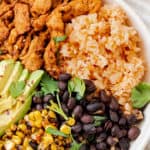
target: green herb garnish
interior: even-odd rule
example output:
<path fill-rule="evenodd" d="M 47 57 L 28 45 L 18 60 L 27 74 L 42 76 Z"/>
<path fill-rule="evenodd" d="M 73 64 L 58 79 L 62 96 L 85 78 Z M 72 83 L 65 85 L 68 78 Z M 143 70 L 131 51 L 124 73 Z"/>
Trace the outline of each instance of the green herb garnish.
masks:
<path fill-rule="evenodd" d="M 150 102 L 150 84 L 148 83 L 143 83 L 145 82 L 138 84 L 137 86 L 132 89 L 131 96 L 132 103 L 134 108 L 142 108 L 147 104 Z"/>
<path fill-rule="evenodd" d="M 57 136 L 67 137 L 69 136 L 60 131 L 56 129 L 49 127 L 46 129 L 46 133 L 47 133 Z"/>
<path fill-rule="evenodd" d="M 67 36 L 66 35 L 62 35 L 64 36 L 54 37 L 53 39 L 56 45 L 57 44 L 60 42 L 62 42 L 66 40 Z"/>
<path fill-rule="evenodd" d="M 83 98 L 85 92 L 86 86 L 85 88 L 85 84 L 83 80 L 77 77 L 75 77 L 69 81 L 68 84 L 68 90 L 71 97 L 72 92 L 76 92 L 77 93 L 76 98 L 79 100 Z"/>
<path fill-rule="evenodd" d="M 103 122 L 104 121 L 107 119 L 105 116 L 94 116 L 94 126 L 96 126 L 96 127 L 101 125 Z"/>
<path fill-rule="evenodd" d="M 83 144 L 84 143 L 77 143 L 73 137 L 71 133 L 71 138 L 73 142 L 72 142 L 70 150 L 80 150 L 80 149 Z"/>
<path fill-rule="evenodd" d="M 48 108 L 53 111 L 57 113 L 62 116 L 65 120 L 68 120 L 68 118 L 66 114 L 64 112 L 61 106 L 59 96 L 60 95 L 56 94 L 57 102 L 58 103 L 56 103 L 52 101 L 50 101 L 50 105 L 51 104 Z"/>
<path fill-rule="evenodd" d="M 54 95 L 56 93 L 54 92 L 59 92 L 58 84 L 59 83 L 50 77 L 49 76 L 46 72 L 42 78 L 41 83 L 40 81 L 41 89 L 41 90 L 45 95 L 50 93 Z"/>
<path fill-rule="evenodd" d="M 42 97 L 44 95 L 43 91 L 37 91 L 32 94 L 37 97 Z"/>
<path fill-rule="evenodd" d="M 10 87 L 9 90 L 10 94 L 13 98 L 17 98 L 18 96 L 22 94 L 25 86 L 25 82 L 23 81 L 16 81 L 18 82 L 13 82 Z"/>

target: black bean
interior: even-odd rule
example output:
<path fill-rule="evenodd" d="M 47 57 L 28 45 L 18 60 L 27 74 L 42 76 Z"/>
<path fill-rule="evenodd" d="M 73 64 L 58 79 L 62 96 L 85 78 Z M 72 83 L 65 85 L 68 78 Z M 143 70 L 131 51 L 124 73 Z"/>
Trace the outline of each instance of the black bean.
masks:
<path fill-rule="evenodd" d="M 119 145 L 121 149 L 122 150 L 129 150 L 129 140 L 126 138 L 122 138 L 121 140 L 120 138 Z"/>
<path fill-rule="evenodd" d="M 95 145 L 90 145 L 90 150 L 96 150 L 96 149 Z"/>
<path fill-rule="evenodd" d="M 119 121 L 119 125 L 125 126 L 127 121 L 126 120 L 123 116 Z"/>
<path fill-rule="evenodd" d="M 96 138 L 96 142 L 99 143 L 103 142 L 105 139 L 106 141 L 107 135 L 106 133 L 102 133 Z"/>
<path fill-rule="evenodd" d="M 107 95 L 105 90 L 101 90 L 99 94 L 100 96 L 101 101 L 106 103 L 110 102 L 110 99 L 108 95 Z"/>
<path fill-rule="evenodd" d="M 112 121 L 109 120 L 105 122 L 104 127 L 105 131 L 109 131 L 112 127 L 113 125 Z"/>
<path fill-rule="evenodd" d="M 101 133 L 103 130 L 104 129 L 100 126 L 96 128 L 96 133 Z"/>
<path fill-rule="evenodd" d="M 101 107 L 101 103 L 97 102 L 89 104 L 86 106 L 87 111 L 91 112 L 95 112 L 99 110 Z"/>
<path fill-rule="evenodd" d="M 94 125 L 92 124 L 84 124 L 83 127 L 83 131 L 84 129 L 85 133 L 90 134 L 95 134 L 96 133 L 96 129 Z"/>
<path fill-rule="evenodd" d="M 123 129 L 121 130 L 119 131 L 121 132 L 119 132 L 117 137 L 120 138 L 125 137 L 127 134 L 127 130 Z"/>
<path fill-rule="evenodd" d="M 68 81 L 71 77 L 72 76 L 68 73 L 64 73 L 59 75 L 59 80 L 62 81 Z"/>
<path fill-rule="evenodd" d="M 134 126 L 130 128 L 128 132 L 128 137 L 130 140 L 134 140 L 138 137 L 140 133 L 140 129 L 138 127 Z"/>
<path fill-rule="evenodd" d="M 48 106 L 48 104 L 46 103 L 45 104 L 44 102 L 43 107 L 45 110 Z"/>
<path fill-rule="evenodd" d="M 88 104 L 88 100 L 84 99 L 80 101 L 80 105 L 81 105 L 86 108 L 87 104 Z"/>
<path fill-rule="evenodd" d="M 114 137 L 110 136 L 107 138 L 107 144 L 111 146 L 113 146 L 117 144 L 117 141 Z"/>
<path fill-rule="evenodd" d="M 109 112 L 110 118 L 113 122 L 118 122 L 119 121 L 119 117 L 117 113 L 113 111 L 110 110 Z"/>
<path fill-rule="evenodd" d="M 46 95 L 45 95 L 43 99 L 43 102 L 48 103 L 51 99 L 52 101 L 54 97 L 50 94 Z"/>
<path fill-rule="evenodd" d="M 82 126 L 80 122 L 77 122 L 73 127 L 72 125 L 71 129 L 74 133 L 78 133 L 82 130 Z"/>
<path fill-rule="evenodd" d="M 59 89 L 63 91 L 65 91 L 67 87 L 67 83 L 63 82 L 64 81 L 59 81 L 58 84 Z"/>
<path fill-rule="evenodd" d="M 69 98 L 69 92 L 67 91 L 65 91 L 62 97 L 63 102 L 66 103 Z"/>
<path fill-rule="evenodd" d="M 41 104 L 37 104 L 36 107 L 37 110 L 42 110 L 43 108 Z"/>
<path fill-rule="evenodd" d="M 107 150 L 107 146 L 106 143 L 103 142 L 101 143 L 96 144 L 96 146 L 97 150 Z"/>
<path fill-rule="evenodd" d="M 137 119 L 135 115 L 133 114 L 127 116 L 127 121 L 129 125 L 133 125 L 137 123 Z"/>
<path fill-rule="evenodd" d="M 96 87 L 94 83 L 90 80 L 85 79 L 84 81 L 86 86 L 86 92 L 91 93 L 95 91 L 96 89 Z"/>
<path fill-rule="evenodd" d="M 80 150 L 90 150 L 88 146 L 86 144 L 82 144 L 82 147 L 81 145 Z"/>
<path fill-rule="evenodd" d="M 113 109 L 111 110 L 117 111 L 119 109 L 119 105 L 115 97 L 111 96 L 111 101 L 109 105 L 110 109 Z"/>
<path fill-rule="evenodd" d="M 63 102 L 61 105 L 64 112 L 67 114 L 69 113 L 69 111 L 67 107 Z"/>
<path fill-rule="evenodd" d="M 117 146 L 116 145 L 115 150 L 121 150 L 119 146 Z"/>
<path fill-rule="evenodd" d="M 32 141 L 29 142 L 29 143 L 31 147 L 35 150 L 37 150 L 38 145 L 36 145 L 38 144 Z"/>
<path fill-rule="evenodd" d="M 120 129 L 118 125 L 114 125 L 111 130 L 111 135 L 114 136 L 118 136 L 118 134 L 120 131 Z"/>
<path fill-rule="evenodd" d="M 35 104 L 39 104 L 42 103 L 42 98 L 41 97 L 33 96 L 33 101 Z"/>
<path fill-rule="evenodd" d="M 83 109 L 81 105 L 77 105 L 73 110 L 73 115 L 76 119 L 81 117 L 83 112 Z"/>
<path fill-rule="evenodd" d="M 87 123 L 92 123 L 94 120 L 93 116 L 86 114 L 85 114 L 80 118 L 82 119 L 80 119 L 82 123 L 89 124 Z"/>
<path fill-rule="evenodd" d="M 76 103 L 76 99 L 72 97 L 70 98 L 69 99 L 67 105 L 68 109 L 73 109 L 75 107 Z"/>

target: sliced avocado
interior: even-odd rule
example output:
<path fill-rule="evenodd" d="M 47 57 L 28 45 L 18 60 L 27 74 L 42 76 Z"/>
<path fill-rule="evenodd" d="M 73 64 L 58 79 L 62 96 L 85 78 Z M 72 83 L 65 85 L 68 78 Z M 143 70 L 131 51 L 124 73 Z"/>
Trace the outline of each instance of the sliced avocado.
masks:
<path fill-rule="evenodd" d="M 0 123 L 0 136 L 2 136 L 4 134 L 5 130 L 9 128 L 12 124 L 17 122 L 24 117 L 24 116 L 28 111 L 30 109 L 32 98 L 30 95 L 25 101 L 22 105 L 22 102 L 20 101 L 19 100 L 13 109 L 8 110 L 1 114 L 0 115 L 1 122 Z"/>
<path fill-rule="evenodd" d="M 32 92 L 34 88 L 35 90 L 35 88 L 38 84 L 41 79 L 42 75 L 43 77 L 44 71 L 40 70 L 38 70 L 33 72 L 32 72 L 30 76 L 29 75 L 29 80 L 28 80 L 26 85 L 25 88 L 23 95 L 26 97 L 26 95 L 30 95 Z"/>
<path fill-rule="evenodd" d="M 10 86 L 12 83 L 13 82 L 17 81 L 21 74 L 23 69 L 23 67 L 19 61 L 17 63 L 16 61 L 13 71 L 9 77 L 6 84 L 5 84 L 4 88 L 1 93 L 1 95 L 8 95 L 8 93 Z"/>
<path fill-rule="evenodd" d="M 26 86 L 25 86 L 23 94 L 22 94 L 16 99 L 15 99 L 11 97 L 12 102 L 13 101 L 15 100 L 16 102 L 11 109 L 7 109 L 7 110 L 0 113 L 0 136 L 2 136 L 4 134 L 5 130 L 9 128 L 11 125 L 12 124 L 18 122 L 18 120 L 19 120 L 24 117 L 24 116 L 28 111 L 30 109 L 32 98 L 32 94 L 35 90 L 41 79 L 44 73 L 45 72 L 41 70 L 37 70 L 37 71 L 31 73 L 27 82 Z M 26 75 L 22 73 L 21 78 L 20 76 L 19 80 L 26 80 Z M 23 71 L 25 74 L 26 72 L 25 70 L 25 72 Z M 3 107 L 2 105 L 1 107 Z"/>
<path fill-rule="evenodd" d="M 22 72 L 22 73 L 18 81 L 25 81 L 26 83 L 26 79 L 27 80 L 29 75 L 29 71 L 26 69 L 25 68 Z"/>
<path fill-rule="evenodd" d="M 13 60 L 11 59 L 7 60 L 4 60 L 0 62 L 0 85 L 1 83 L 0 88 L 0 94 L 3 89 L 8 79 L 11 74 L 12 70 L 13 72 L 14 64 L 15 64 Z"/>
<path fill-rule="evenodd" d="M 1 97 L 0 102 L 0 114 L 5 111 L 9 110 L 10 109 L 16 104 L 17 100 L 17 99 L 12 98 L 12 95 L 8 96 L 5 95 Z M 26 69 L 25 68 L 22 72 L 22 73 L 18 81 L 24 81 L 26 83 L 27 80 L 29 75 L 29 71 Z"/>

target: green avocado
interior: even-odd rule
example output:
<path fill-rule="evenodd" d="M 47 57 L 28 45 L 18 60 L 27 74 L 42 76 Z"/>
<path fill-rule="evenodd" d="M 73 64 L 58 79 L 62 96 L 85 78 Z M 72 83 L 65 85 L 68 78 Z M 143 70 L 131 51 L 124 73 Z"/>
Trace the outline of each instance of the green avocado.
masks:
<path fill-rule="evenodd" d="M 4 60 L 0 62 L 0 93 L 1 93 L 7 81 L 13 70 L 15 64 L 13 60 L 11 59 L 9 60 Z"/>
<path fill-rule="evenodd" d="M 32 95 L 40 81 L 44 73 L 44 71 L 40 70 L 35 71 L 31 73 L 29 73 L 29 71 L 25 69 L 23 71 L 23 66 L 19 63 L 21 62 L 16 62 L 14 66 L 13 71 L 11 74 L 8 78 L 6 83 L 3 89 L 2 94 L 0 100 L 0 136 L 2 136 L 5 132 L 12 124 L 17 122 L 22 118 L 23 118 L 30 108 L 32 99 Z M 18 81 L 23 81 L 26 83 L 24 88 L 22 94 L 17 97 L 18 98 L 13 98 L 9 92 L 9 89 L 11 85 L 11 83 L 16 82 Z M 1 71 L 1 67 L 0 69 Z M 0 83 L 1 85 L 1 81 Z"/>
<path fill-rule="evenodd" d="M 1 95 L 8 95 L 9 88 L 12 83 L 13 82 L 17 81 L 21 74 L 23 69 L 23 67 L 19 61 L 18 60 L 15 64 L 15 65 L 12 72 L 7 81 L 1 93 Z"/>

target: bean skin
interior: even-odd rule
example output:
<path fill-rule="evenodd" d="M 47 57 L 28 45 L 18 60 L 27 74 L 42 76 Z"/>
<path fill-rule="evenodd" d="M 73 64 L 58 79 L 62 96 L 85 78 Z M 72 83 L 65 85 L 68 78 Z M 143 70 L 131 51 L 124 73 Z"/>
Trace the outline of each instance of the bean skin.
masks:
<path fill-rule="evenodd" d="M 76 99 L 72 97 L 70 98 L 69 99 L 67 105 L 68 109 L 73 109 L 75 107 L 76 103 Z"/>
<path fill-rule="evenodd" d="M 96 89 L 96 87 L 94 83 L 90 80 L 85 79 L 84 81 L 86 86 L 86 92 L 91 93 L 95 91 Z"/>
<path fill-rule="evenodd" d="M 105 90 L 101 90 L 99 94 L 100 96 L 101 101 L 105 103 L 106 103 L 110 102 L 110 98 L 109 97 L 106 93 Z"/>
<path fill-rule="evenodd" d="M 68 81 L 71 77 L 71 75 L 67 73 L 64 73 L 59 75 L 59 80 L 62 81 Z"/>
<path fill-rule="evenodd" d="M 73 111 L 73 115 L 76 119 L 81 117 L 83 112 L 83 109 L 81 105 L 77 105 L 74 109 Z"/>
<path fill-rule="evenodd" d="M 138 137 L 140 133 L 140 129 L 138 127 L 134 126 L 130 128 L 128 132 L 128 137 L 130 140 L 134 140 Z"/>
<path fill-rule="evenodd" d="M 86 108 L 87 110 L 87 111 L 91 112 L 95 112 L 101 108 L 101 103 L 95 102 L 96 103 L 88 104 Z"/>
<path fill-rule="evenodd" d="M 80 122 L 77 122 L 73 127 L 72 125 L 71 129 L 74 133 L 78 133 L 82 130 L 82 126 Z"/>
<path fill-rule="evenodd" d="M 113 122 L 118 122 L 119 121 L 119 117 L 117 113 L 113 111 L 110 110 L 109 112 L 110 118 Z"/>
<path fill-rule="evenodd" d="M 69 98 L 69 92 L 67 91 L 65 91 L 62 97 L 63 102 L 66 103 Z"/>
<path fill-rule="evenodd" d="M 110 109 L 113 109 L 111 110 L 117 111 L 119 109 L 119 105 L 115 97 L 111 96 L 111 101 L 109 105 Z"/>
<path fill-rule="evenodd" d="M 59 89 L 63 91 L 66 90 L 67 86 L 67 83 L 63 82 L 64 81 L 59 81 L 58 84 Z"/>
<path fill-rule="evenodd" d="M 85 114 L 81 117 L 81 122 L 86 124 L 91 123 L 95 120 L 94 119 L 91 115 Z"/>

